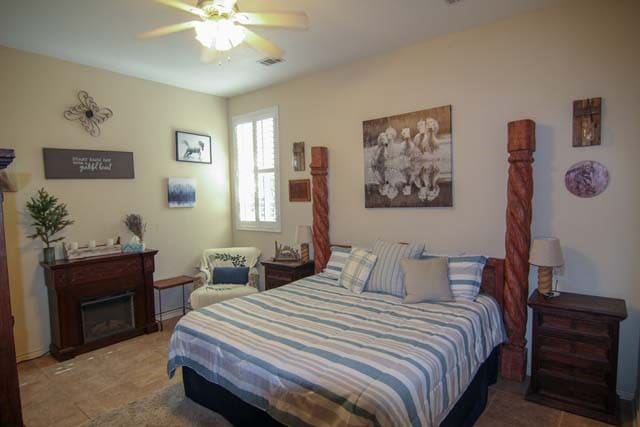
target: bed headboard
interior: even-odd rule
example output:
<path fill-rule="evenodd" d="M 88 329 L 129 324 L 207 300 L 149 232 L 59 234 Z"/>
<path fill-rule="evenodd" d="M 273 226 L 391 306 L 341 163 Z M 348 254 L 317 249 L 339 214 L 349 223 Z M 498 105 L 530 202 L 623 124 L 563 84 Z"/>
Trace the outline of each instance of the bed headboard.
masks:
<path fill-rule="evenodd" d="M 508 142 L 507 147 L 509 164 L 506 208 L 505 259 L 490 258 L 483 272 L 482 290 L 496 299 L 502 308 L 504 321 L 509 341 L 502 346 L 500 365 L 501 374 L 508 379 L 524 381 L 527 363 L 526 339 L 528 278 L 529 270 L 528 262 L 531 236 L 533 181 L 533 153 L 535 149 L 535 123 L 531 120 L 520 120 L 508 123 Z M 324 147 L 312 147 L 311 173 L 313 184 L 313 241 L 315 253 L 315 271 L 320 272 L 325 267 L 330 256 L 329 203 L 328 174 L 329 162 L 328 149 Z"/>
<path fill-rule="evenodd" d="M 484 268 L 483 273 L 481 288 L 483 292 L 493 297 L 504 311 L 504 266 L 505 260 L 497 258 L 489 258 Z"/>

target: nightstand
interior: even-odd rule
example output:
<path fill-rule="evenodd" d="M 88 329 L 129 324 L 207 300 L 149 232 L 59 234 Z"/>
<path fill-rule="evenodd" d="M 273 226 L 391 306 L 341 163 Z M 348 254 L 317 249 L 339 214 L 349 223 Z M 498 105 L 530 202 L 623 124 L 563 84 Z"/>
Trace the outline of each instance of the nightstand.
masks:
<path fill-rule="evenodd" d="M 526 399 L 562 410 L 614 424 L 619 424 L 618 407 L 618 397 L 616 392 L 619 334 L 619 323 L 627 317 L 625 300 L 569 293 L 565 292 L 555 298 L 547 299 L 536 290 L 531 295 L 528 302 L 533 311 L 532 354 L 531 380 Z"/>
<path fill-rule="evenodd" d="M 265 290 L 273 289 L 314 274 L 314 260 L 305 263 L 295 261 L 291 262 L 277 261 L 270 260 L 272 261 L 263 261 L 262 264 L 265 269 Z"/>

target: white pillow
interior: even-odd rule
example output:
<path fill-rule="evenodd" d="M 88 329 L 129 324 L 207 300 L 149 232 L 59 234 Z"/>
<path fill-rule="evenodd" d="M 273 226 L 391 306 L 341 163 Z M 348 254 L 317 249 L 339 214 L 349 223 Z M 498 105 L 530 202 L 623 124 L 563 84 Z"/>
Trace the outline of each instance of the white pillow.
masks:
<path fill-rule="evenodd" d="M 365 287 L 376 262 L 377 256 L 363 249 L 354 248 L 351 252 L 347 261 L 341 273 L 339 281 L 340 285 L 350 290 L 355 293 L 361 293 Z"/>

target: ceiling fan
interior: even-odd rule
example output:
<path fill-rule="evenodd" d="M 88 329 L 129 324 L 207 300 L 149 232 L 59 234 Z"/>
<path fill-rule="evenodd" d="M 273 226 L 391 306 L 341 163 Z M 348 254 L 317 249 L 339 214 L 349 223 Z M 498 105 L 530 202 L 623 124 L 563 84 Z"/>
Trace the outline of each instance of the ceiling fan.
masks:
<path fill-rule="evenodd" d="M 191 29 L 195 30 L 197 40 L 202 44 L 203 48 L 201 59 L 205 62 L 213 62 L 220 52 L 225 52 L 244 42 L 251 47 L 267 57 L 275 59 L 282 58 L 284 51 L 279 47 L 267 39 L 259 35 L 247 27 L 276 27 L 288 29 L 299 29 L 303 30 L 308 28 L 308 18 L 304 12 L 293 12 L 289 13 L 271 12 L 260 13 L 240 12 L 237 5 L 237 0 L 198 0 L 196 7 L 178 0 L 152 0 L 158 3 L 184 11 L 198 16 L 201 20 L 194 20 L 158 28 L 138 35 L 138 37 L 144 39 L 166 35 Z"/>

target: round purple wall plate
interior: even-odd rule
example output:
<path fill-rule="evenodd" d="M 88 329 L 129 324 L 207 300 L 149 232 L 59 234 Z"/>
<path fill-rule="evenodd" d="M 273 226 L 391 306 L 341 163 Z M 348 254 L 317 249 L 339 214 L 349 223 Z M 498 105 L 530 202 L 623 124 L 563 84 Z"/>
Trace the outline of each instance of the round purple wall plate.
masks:
<path fill-rule="evenodd" d="M 605 191 L 609 183 L 609 173 L 606 167 L 597 161 L 583 161 L 573 164 L 566 173 L 565 178 L 565 184 L 567 189 L 573 194 L 579 197 L 586 198 L 594 197 Z"/>

